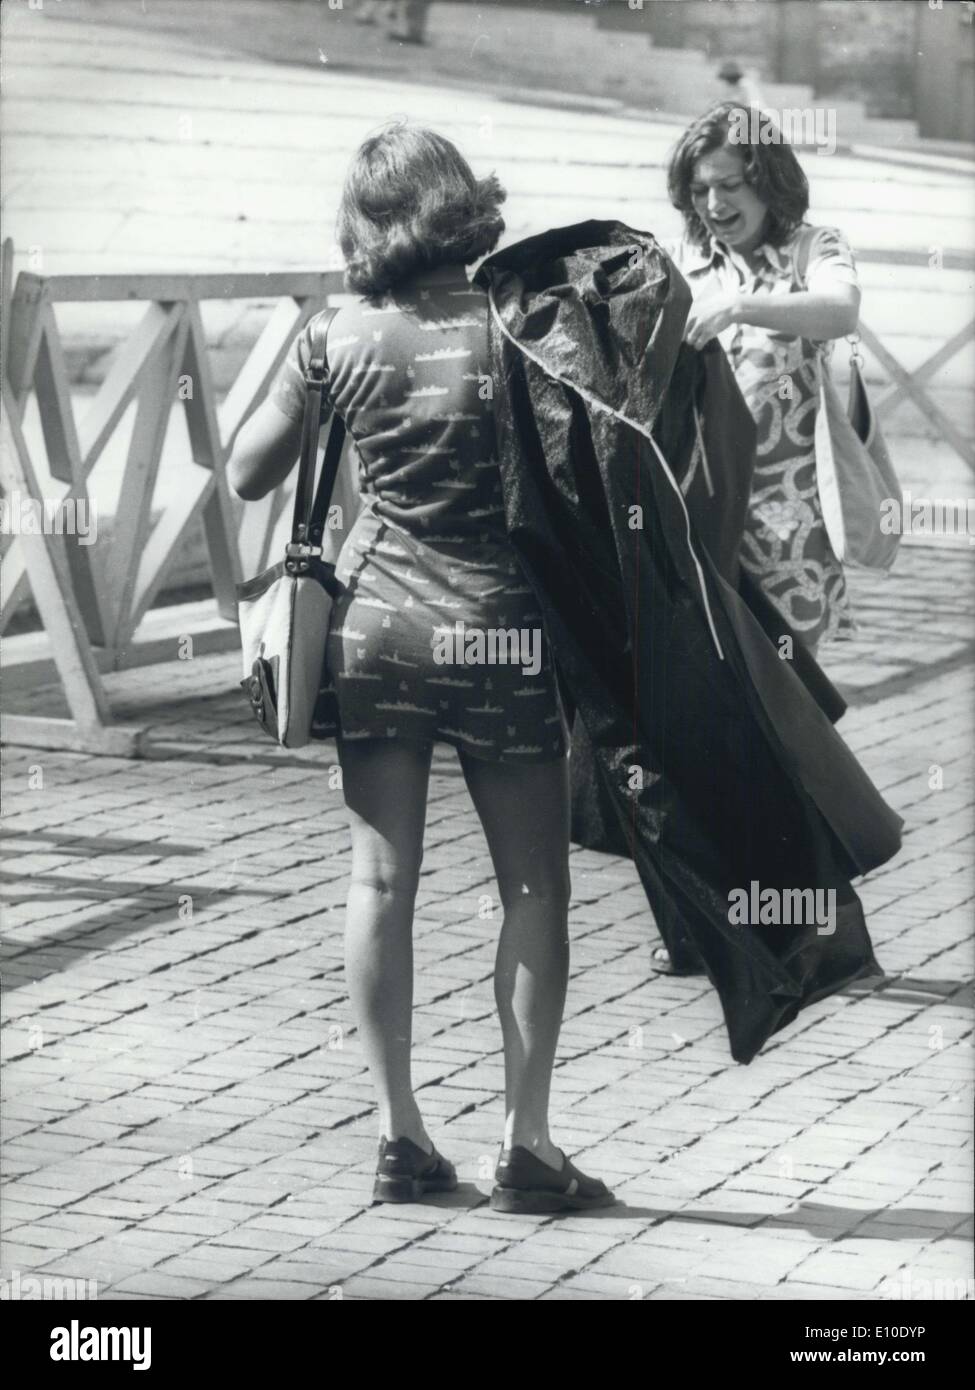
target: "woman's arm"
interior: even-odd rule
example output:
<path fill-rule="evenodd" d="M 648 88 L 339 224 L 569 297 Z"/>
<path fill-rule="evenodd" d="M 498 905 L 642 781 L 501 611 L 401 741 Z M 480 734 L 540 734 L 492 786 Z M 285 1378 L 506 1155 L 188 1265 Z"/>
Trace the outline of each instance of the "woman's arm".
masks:
<path fill-rule="evenodd" d="M 775 296 L 740 295 L 737 321 L 818 341 L 843 337 L 856 331 L 861 296 L 859 288 L 851 284 L 839 284 L 827 291 L 801 291 L 779 298 Z"/>
<path fill-rule="evenodd" d="M 276 488 L 287 476 L 298 459 L 302 433 L 302 422 L 293 419 L 279 408 L 270 396 L 252 414 L 236 435 L 227 468 L 228 480 L 233 491 L 244 500 L 251 501 L 260 499 Z"/>
<path fill-rule="evenodd" d="M 703 296 L 692 305 L 685 330 L 685 340 L 698 349 L 732 324 L 747 324 L 798 337 L 819 341 L 843 337 L 855 331 L 859 319 L 860 291 L 854 284 L 837 283 L 827 291 L 801 291 L 786 295 L 756 295 L 724 290 Z"/>

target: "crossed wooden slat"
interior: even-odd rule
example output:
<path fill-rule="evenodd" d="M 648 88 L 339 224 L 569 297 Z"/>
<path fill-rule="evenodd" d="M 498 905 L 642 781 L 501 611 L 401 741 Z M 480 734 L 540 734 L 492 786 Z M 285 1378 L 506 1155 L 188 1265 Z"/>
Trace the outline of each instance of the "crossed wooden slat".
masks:
<path fill-rule="evenodd" d="M 7 493 L 42 501 L 98 501 L 89 495 L 90 473 L 134 402 L 135 420 L 126 456 L 110 544 L 81 545 L 66 535 L 15 535 L 0 565 L 0 632 L 30 589 L 40 614 L 74 722 L 27 716 L 8 717 L 4 735 L 49 746 L 136 748 L 135 732 L 113 729 L 101 672 L 132 664 L 136 633 L 178 555 L 184 538 L 198 516 L 202 524 L 219 617 L 224 620 L 221 645 L 236 641 L 235 583 L 264 566 L 284 501 L 284 488 L 246 509 L 237 528 L 224 469 L 234 433 L 264 396 L 296 332 L 341 284 L 338 275 L 50 277 L 22 274 L 9 297 L 8 350 L 4 357 L 2 482 Z M 80 422 L 76 424 L 54 303 L 82 299 L 147 300 L 146 311 L 116 354 L 110 370 Z M 219 297 L 279 299 L 221 407 L 217 406 L 200 311 L 200 300 Z M 175 405 L 184 407 L 192 464 L 178 493 L 153 523 L 153 497 Z M 24 410 L 32 390 L 38 402 L 48 478 L 33 459 L 23 431 Z M 147 649 L 142 659 L 160 659 L 177 653 Z"/>
<path fill-rule="evenodd" d="M 178 555 L 182 540 L 197 517 L 202 521 L 219 618 L 235 620 L 235 582 L 264 568 L 285 500 L 284 488 L 245 508 L 241 525 L 236 528 L 224 469 L 232 437 L 266 392 L 297 330 L 342 287 L 338 274 L 43 277 L 22 273 L 9 294 L 12 247 L 4 246 L 3 434 L 0 479 L 6 492 L 38 500 L 89 499 L 88 477 L 133 401 L 137 416 L 128 450 L 111 547 L 79 546 L 73 538 L 59 535 L 16 536 L 0 563 L 0 633 L 30 588 L 41 617 L 73 720 L 7 715 L 4 736 L 22 743 L 136 752 L 138 731 L 115 728 L 100 673 L 142 660 L 173 657 L 165 647 L 134 656 L 134 636 Z M 54 307 L 55 302 L 145 300 L 146 311 L 122 347 L 80 422 L 75 422 L 68 374 Z M 218 409 L 203 330 L 199 301 L 214 298 L 274 298 L 278 301 L 225 399 Z M 859 332 L 894 384 L 876 403 L 882 417 L 908 396 L 974 471 L 973 445 L 926 392 L 925 385 L 975 334 L 973 323 L 952 336 L 916 370 L 910 373 L 864 324 Z M 193 466 L 180 493 L 153 525 L 151 504 L 180 379 L 192 382 L 192 392 L 183 402 Z M 42 479 L 23 434 L 23 414 L 31 390 L 37 395 L 49 478 Z"/>
<path fill-rule="evenodd" d="M 950 418 L 926 392 L 923 387 L 940 369 L 975 337 L 975 319 L 955 334 L 911 373 L 888 350 L 867 325 L 861 324 L 858 330 L 864 342 L 873 353 L 894 384 L 876 403 L 877 414 L 882 418 L 901 403 L 906 394 L 974 472 L 975 470 L 975 447 L 962 433 Z"/>

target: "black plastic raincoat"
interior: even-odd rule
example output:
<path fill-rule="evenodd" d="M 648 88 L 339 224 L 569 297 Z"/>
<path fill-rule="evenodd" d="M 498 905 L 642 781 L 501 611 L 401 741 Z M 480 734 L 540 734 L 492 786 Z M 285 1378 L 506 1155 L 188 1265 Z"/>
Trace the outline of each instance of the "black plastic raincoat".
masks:
<path fill-rule="evenodd" d="M 681 924 L 719 994 L 734 1059 L 747 1063 L 800 1009 L 863 976 L 880 973 L 851 878 L 888 860 L 899 847 L 901 826 L 832 725 L 843 704 L 808 653 L 784 660 L 775 641 L 776 619 L 737 574 L 737 553 L 754 445 L 750 416 L 716 356 L 703 367 L 681 340 L 691 298 L 684 280 L 651 235 L 614 222 L 589 222 L 536 236 L 492 256 L 477 272 L 491 302 L 491 353 L 500 459 L 508 530 L 540 603 L 567 702 L 574 710 L 615 823 L 610 833 L 633 859 L 656 913 Z M 705 487 L 711 506 L 695 500 L 693 401 L 703 392 L 709 441 Z M 833 905 L 830 921 L 774 922 L 776 896 L 787 917 L 806 889 Z M 740 926 L 730 908 L 743 891 L 754 904 L 757 891 L 770 906 Z"/>

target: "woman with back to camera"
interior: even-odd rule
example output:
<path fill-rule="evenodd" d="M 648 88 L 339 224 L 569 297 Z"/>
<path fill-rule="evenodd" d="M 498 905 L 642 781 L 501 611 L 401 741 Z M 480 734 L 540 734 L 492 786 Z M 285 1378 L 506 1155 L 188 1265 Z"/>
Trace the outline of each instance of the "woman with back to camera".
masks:
<path fill-rule="evenodd" d="M 551 1140 L 548 1125 L 550 1083 L 568 979 L 569 803 L 565 722 L 539 612 L 506 533 L 489 376 L 487 294 L 471 286 L 464 268 L 492 250 L 505 226 L 498 210 L 505 195 L 494 175 L 478 181 L 453 144 L 432 131 L 399 125 L 366 140 L 351 163 L 341 200 L 338 228 L 348 287 L 362 297 L 338 311 L 321 343 L 320 315 L 311 319 L 292 347 L 273 391 L 238 434 L 230 465 L 232 487 L 243 499 L 260 499 L 283 481 L 298 459 L 308 363 L 316 346 L 328 362 L 325 415 L 336 409 L 356 444 L 363 509 L 344 543 L 335 572 L 346 588 L 334 608 L 313 737 L 336 737 L 352 834 L 352 868 L 346 920 L 346 970 L 349 989 L 377 1098 L 380 1137 L 375 1199 L 400 1202 L 457 1187 L 455 1171 L 429 1139 L 411 1082 L 412 924 L 421 863 L 429 772 L 434 741 L 454 744 L 491 853 L 504 913 L 496 957 L 495 992 L 505 1049 L 506 1125 L 491 1206 L 504 1211 L 547 1211 L 603 1206 L 615 1200 L 604 1184 L 579 1172 Z M 466 630 L 529 630 L 541 646 L 541 662 L 444 665 L 443 631 L 459 622 Z"/>

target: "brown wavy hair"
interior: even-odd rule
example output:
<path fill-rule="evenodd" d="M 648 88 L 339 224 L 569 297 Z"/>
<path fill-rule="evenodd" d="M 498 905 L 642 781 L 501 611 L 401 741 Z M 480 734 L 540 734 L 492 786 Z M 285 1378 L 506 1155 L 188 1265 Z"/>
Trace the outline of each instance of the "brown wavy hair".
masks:
<path fill-rule="evenodd" d="M 493 249 L 506 225 L 498 210 L 507 195 L 494 174 L 478 180 L 451 141 L 429 128 L 397 123 L 368 138 L 359 149 L 347 173 L 340 204 L 337 229 L 338 239 L 346 264 L 346 287 L 375 301 L 415 272 L 447 264 L 471 264 Z"/>
<path fill-rule="evenodd" d="M 808 181 L 791 146 L 781 138 L 772 143 L 734 143 L 731 148 L 741 150 L 744 161 L 744 178 L 768 209 L 764 236 L 773 245 L 782 245 L 801 224 L 809 206 Z M 732 123 L 740 123 L 750 132 L 751 109 L 735 102 L 723 102 L 707 111 L 686 129 L 672 153 L 668 170 L 668 190 L 671 202 L 682 214 L 689 239 L 702 248 L 709 242 L 706 228 L 694 209 L 691 192 L 695 167 L 701 158 L 728 143 Z M 770 118 L 761 113 L 761 120 L 767 122 Z"/>

